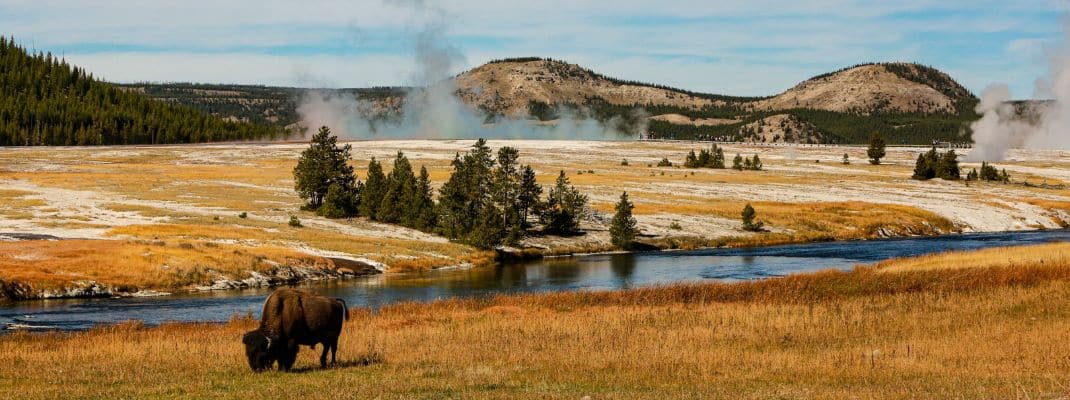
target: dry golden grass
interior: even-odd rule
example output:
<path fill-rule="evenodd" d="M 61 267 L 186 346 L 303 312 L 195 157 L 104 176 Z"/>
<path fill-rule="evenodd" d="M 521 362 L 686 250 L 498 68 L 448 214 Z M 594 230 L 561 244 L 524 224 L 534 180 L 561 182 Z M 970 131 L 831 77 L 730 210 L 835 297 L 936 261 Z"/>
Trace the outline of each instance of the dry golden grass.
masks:
<path fill-rule="evenodd" d="M 827 240 L 867 239 L 895 235 L 928 235 L 959 231 L 952 222 L 934 213 L 909 206 L 869 203 L 861 201 L 802 203 L 761 202 L 750 202 L 758 214 L 757 219 L 769 225 L 787 231 L 755 236 L 725 237 L 707 241 L 711 245 L 755 246 Z M 665 213 L 682 215 L 713 216 L 729 219 L 739 219 L 746 202 L 714 199 L 701 200 L 686 198 L 678 198 L 676 204 L 659 200 L 648 202 L 635 201 L 634 213 L 638 215 Z M 614 203 L 598 203 L 594 208 L 606 212 L 612 212 Z M 637 194 L 634 198 L 643 198 L 644 194 Z"/>
<path fill-rule="evenodd" d="M 1051 264 L 1058 265 L 1070 265 L 1070 243 L 1059 242 L 1055 243 L 1026 246 L 993 248 L 969 251 L 959 251 L 935 254 L 903 259 L 890 260 L 876 264 L 876 268 L 882 272 L 923 271 L 997 267 L 1012 268 L 1019 266 Z"/>
<path fill-rule="evenodd" d="M 42 207 L 46 204 L 39 199 L 33 199 L 25 197 L 35 193 L 18 190 L 4 189 L 0 189 L 0 217 L 11 219 L 32 219 L 34 215 L 32 209 L 36 207 Z"/>
<path fill-rule="evenodd" d="M 228 222 L 216 222 L 214 226 L 205 221 L 200 224 L 162 224 L 119 227 L 108 231 L 113 235 L 128 236 L 149 239 L 255 240 L 284 246 L 296 243 L 309 245 L 319 249 L 342 252 L 363 257 L 389 265 L 394 272 L 421 270 L 467 263 L 483 265 L 493 261 L 495 254 L 491 251 L 474 251 L 469 247 L 453 243 L 349 235 L 313 228 L 294 228 L 280 224 L 273 224 L 249 220 L 240 220 L 236 217 Z M 229 222 L 238 222 L 259 227 L 240 226 Z"/>
<path fill-rule="evenodd" d="M 945 269 L 882 273 L 871 267 L 733 284 L 680 285 L 617 292 L 545 294 L 390 306 L 375 314 L 358 309 L 346 325 L 340 346 L 340 368 L 318 370 L 315 351 L 302 350 L 295 373 L 252 374 L 245 365 L 239 336 L 256 322 L 240 318 L 224 325 L 178 324 L 146 329 L 135 323 L 70 334 L 13 334 L 0 337 L 0 398 L 290 398 L 313 399 L 360 398 L 682 398 L 858 398 L 903 399 L 926 398 L 1063 398 L 1069 394 L 1070 354 L 1070 265 L 1047 262 L 953 270 Z"/>
<path fill-rule="evenodd" d="M 326 268 L 334 265 L 328 260 L 283 248 L 268 246 L 249 248 L 194 241 L 67 240 L 63 241 L 33 241 L 0 243 L 0 276 L 7 282 L 29 283 L 36 289 L 61 288 L 73 282 L 91 280 L 120 289 L 163 289 L 180 288 L 195 284 L 210 284 L 216 277 L 213 271 L 236 278 L 245 277 L 246 271 L 264 271 L 273 267 L 272 263 Z"/>

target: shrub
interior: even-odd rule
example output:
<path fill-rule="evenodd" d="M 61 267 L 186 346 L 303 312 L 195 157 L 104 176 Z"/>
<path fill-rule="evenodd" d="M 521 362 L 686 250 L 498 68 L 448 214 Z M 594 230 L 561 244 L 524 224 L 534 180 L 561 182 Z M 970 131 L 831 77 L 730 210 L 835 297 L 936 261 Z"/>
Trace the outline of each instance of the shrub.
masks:
<path fill-rule="evenodd" d="M 763 230 L 764 223 L 760 221 L 755 221 L 756 212 L 752 206 L 748 202 L 742 211 L 742 215 L 743 229 L 747 231 L 758 232 Z"/>
<path fill-rule="evenodd" d="M 994 166 L 986 162 L 982 162 L 982 166 L 979 175 L 980 180 L 986 181 L 1005 182 L 1003 183 L 1009 182 L 1009 175 L 1007 174 L 1005 169 L 1001 172 Z"/>
<path fill-rule="evenodd" d="M 292 215 L 290 217 L 289 223 L 288 221 L 289 226 L 297 228 L 303 227 L 302 223 L 301 222 L 296 216 Z"/>

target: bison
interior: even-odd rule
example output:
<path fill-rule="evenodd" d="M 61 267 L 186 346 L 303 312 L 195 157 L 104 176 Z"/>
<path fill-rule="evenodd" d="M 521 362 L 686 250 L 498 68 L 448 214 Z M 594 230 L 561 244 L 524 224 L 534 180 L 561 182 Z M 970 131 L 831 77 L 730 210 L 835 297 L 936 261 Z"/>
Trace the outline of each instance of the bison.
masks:
<path fill-rule="evenodd" d="M 326 297 L 299 290 L 283 288 L 274 292 L 266 299 L 261 318 L 260 327 L 245 334 L 243 340 L 249 365 L 254 371 L 259 372 L 272 368 L 276 361 L 280 370 L 287 371 L 292 367 L 301 344 L 314 348 L 316 344 L 323 344 L 323 349 L 320 359 L 321 367 L 327 367 L 327 354 L 330 349 L 332 365 L 336 362 L 337 342 L 348 313 L 345 300 Z"/>

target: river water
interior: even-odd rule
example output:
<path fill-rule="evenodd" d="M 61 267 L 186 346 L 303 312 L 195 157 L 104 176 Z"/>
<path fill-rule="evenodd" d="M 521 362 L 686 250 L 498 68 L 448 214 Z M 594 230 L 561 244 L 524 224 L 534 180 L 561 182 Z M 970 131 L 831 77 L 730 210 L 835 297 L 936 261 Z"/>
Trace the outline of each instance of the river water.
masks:
<path fill-rule="evenodd" d="M 855 265 L 899 257 L 913 256 L 952 250 L 964 250 L 1070 240 L 1070 230 L 1037 231 L 949 235 L 938 237 L 817 243 L 744 249 L 715 249 L 673 252 L 655 252 L 552 258 L 535 261 L 510 263 L 491 268 L 435 271 L 418 274 L 398 274 L 380 275 L 344 281 L 303 285 L 304 289 L 346 299 L 349 306 L 376 307 L 404 301 L 429 301 L 443 298 L 531 292 L 622 289 L 675 282 L 712 280 L 727 281 L 758 279 L 825 269 L 849 269 Z M 78 330 L 98 325 L 138 319 L 149 325 L 170 321 L 224 321 L 235 315 L 258 314 L 263 301 L 272 288 L 241 291 L 222 291 L 147 298 L 77 299 L 27 301 L 0 307 L 0 329 L 45 329 Z"/>

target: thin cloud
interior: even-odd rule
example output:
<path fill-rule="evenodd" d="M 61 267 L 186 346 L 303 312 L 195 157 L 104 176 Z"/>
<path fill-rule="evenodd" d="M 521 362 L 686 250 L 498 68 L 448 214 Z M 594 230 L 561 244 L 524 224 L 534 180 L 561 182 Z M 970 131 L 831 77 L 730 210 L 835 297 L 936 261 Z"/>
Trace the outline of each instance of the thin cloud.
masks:
<path fill-rule="evenodd" d="M 467 61 L 454 66 L 456 73 L 496 57 L 533 56 L 563 58 L 607 74 L 712 92 L 745 95 L 770 95 L 815 74 L 860 62 L 897 60 L 921 62 L 961 74 L 962 83 L 977 91 L 990 81 L 1006 81 L 1009 71 L 1030 70 L 1033 60 L 1021 53 L 1035 51 L 1035 41 L 1059 34 L 1059 15 L 1066 11 L 1066 3 L 1050 1 L 953 1 L 911 0 L 892 2 L 821 0 L 813 2 L 742 1 L 736 0 L 712 2 L 620 0 L 607 9 L 604 2 L 570 0 L 473 2 L 425 0 L 421 3 L 449 16 L 447 36 Z M 115 0 L 87 2 L 51 0 L 0 0 L 0 26 L 23 44 L 65 55 L 103 77 L 118 81 L 197 81 L 290 85 L 300 81 L 294 71 L 304 71 L 340 86 L 391 85 L 406 84 L 413 69 L 413 18 L 433 18 L 413 14 L 405 7 L 377 0 L 360 1 L 322 0 L 299 2 L 272 0 L 139 2 Z M 1011 80 L 1012 90 L 1027 94 L 1033 86 L 1031 79 Z"/>

